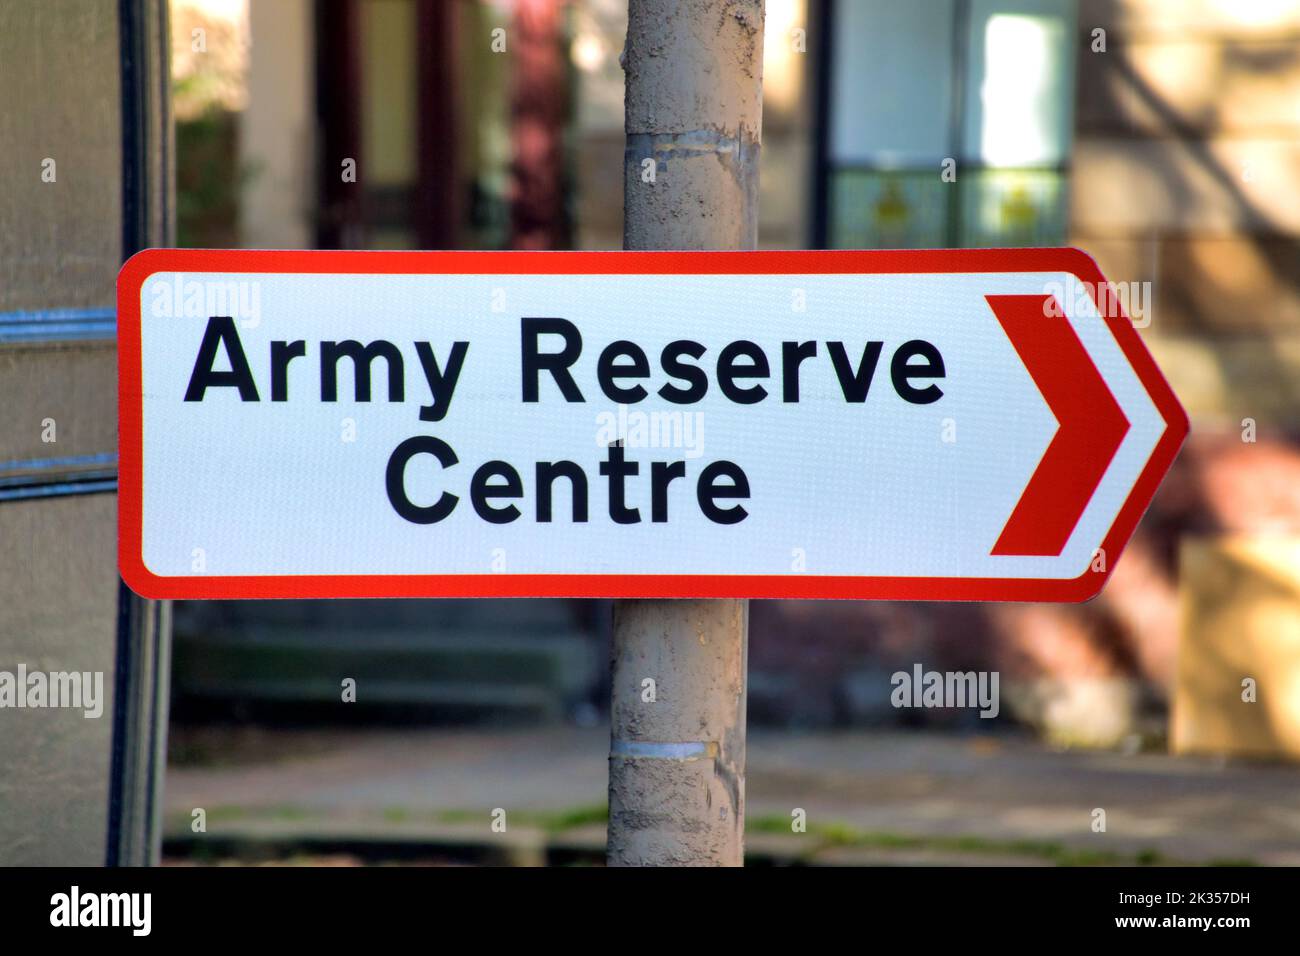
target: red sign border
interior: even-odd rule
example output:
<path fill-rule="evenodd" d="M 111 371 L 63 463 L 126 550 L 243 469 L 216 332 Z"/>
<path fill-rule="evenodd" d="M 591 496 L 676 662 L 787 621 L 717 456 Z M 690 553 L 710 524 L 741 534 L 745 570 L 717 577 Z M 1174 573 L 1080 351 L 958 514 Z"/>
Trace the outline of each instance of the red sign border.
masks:
<path fill-rule="evenodd" d="M 119 568 L 124 581 L 141 596 L 158 599 L 245 599 L 499 597 L 861 599 L 884 600 L 1081 602 L 1099 594 L 1189 431 L 1187 416 L 1128 317 L 1098 308 L 1167 426 L 1101 545 L 1107 558 L 1104 571 L 1087 571 L 1074 579 L 764 575 L 480 574 L 436 575 L 374 574 L 358 575 L 158 576 L 143 563 L 141 303 L 142 284 L 154 273 L 445 274 L 853 274 L 1067 272 L 1079 277 L 1093 293 L 1106 280 L 1090 255 L 1074 248 L 892 251 L 703 251 L 675 252 L 289 251 L 148 249 L 133 255 L 123 266 L 118 276 Z"/>

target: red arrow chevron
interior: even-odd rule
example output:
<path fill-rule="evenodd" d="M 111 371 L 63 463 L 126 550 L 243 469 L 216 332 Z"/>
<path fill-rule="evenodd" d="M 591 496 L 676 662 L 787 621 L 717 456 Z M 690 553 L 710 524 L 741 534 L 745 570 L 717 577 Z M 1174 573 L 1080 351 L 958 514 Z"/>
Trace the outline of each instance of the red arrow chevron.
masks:
<path fill-rule="evenodd" d="M 991 552 L 995 555 L 1057 556 L 1061 553 L 1131 425 L 1054 297 L 1050 295 L 986 295 L 988 303 L 1057 420 L 1057 430 Z"/>

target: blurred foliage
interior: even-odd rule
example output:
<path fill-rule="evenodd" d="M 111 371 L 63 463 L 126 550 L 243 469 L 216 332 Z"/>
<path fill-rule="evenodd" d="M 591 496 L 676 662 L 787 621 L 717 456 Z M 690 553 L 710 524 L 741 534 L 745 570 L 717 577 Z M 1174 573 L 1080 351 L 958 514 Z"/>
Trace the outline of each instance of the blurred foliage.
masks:
<path fill-rule="evenodd" d="M 190 119 L 178 119 L 176 123 L 177 233 L 178 246 L 189 248 L 217 248 L 237 246 L 240 192 L 256 171 L 246 167 L 241 168 L 238 159 L 238 115 L 215 106 Z"/>
<path fill-rule="evenodd" d="M 229 3 L 216 5 L 195 0 L 173 0 L 170 11 L 172 98 L 176 143 L 177 243 L 182 247 L 237 247 L 239 196 L 252 171 L 239 168 L 239 115 L 246 104 L 249 41 L 246 3 Z"/>
<path fill-rule="evenodd" d="M 247 104 L 247 76 L 250 42 L 247 4 L 236 2 L 217 5 L 199 0 L 172 0 L 170 8 L 171 60 L 173 112 L 179 122 L 194 120 L 213 107 L 233 112 L 241 111 Z"/>

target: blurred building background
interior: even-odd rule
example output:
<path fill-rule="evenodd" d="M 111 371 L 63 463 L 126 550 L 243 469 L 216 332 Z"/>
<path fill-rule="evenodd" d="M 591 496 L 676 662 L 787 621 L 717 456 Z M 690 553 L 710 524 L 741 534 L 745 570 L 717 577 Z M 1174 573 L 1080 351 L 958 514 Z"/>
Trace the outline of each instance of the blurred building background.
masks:
<path fill-rule="evenodd" d="M 1077 245 L 1096 256 L 1193 419 L 1192 436 L 1101 598 L 1082 607 L 775 601 L 752 604 L 750 720 L 785 726 L 878 725 L 906 717 L 951 723 L 965 717 L 890 708 L 888 674 L 920 662 L 930 668 L 1000 670 L 1006 716 L 1058 743 L 1300 756 L 1300 241 L 1300 3 L 1276 0 L 767 0 L 760 242 L 768 248 L 862 248 Z M 261 248 L 619 248 L 621 236 L 623 0 L 171 0 L 180 244 Z M 177 607 L 173 690 L 180 719 L 194 719 L 215 703 L 336 700 L 339 675 L 366 675 L 383 703 L 422 705 L 429 714 L 484 717 L 512 713 L 589 721 L 605 706 L 607 606 L 595 602 L 192 603 Z M 1243 707 L 1243 681 L 1256 681 L 1257 703 Z"/>

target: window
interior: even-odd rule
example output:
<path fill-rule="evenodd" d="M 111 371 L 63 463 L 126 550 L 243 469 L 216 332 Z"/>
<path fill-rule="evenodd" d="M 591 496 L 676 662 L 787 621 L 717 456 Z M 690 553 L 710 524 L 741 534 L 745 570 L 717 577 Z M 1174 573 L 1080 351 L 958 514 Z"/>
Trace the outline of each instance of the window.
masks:
<path fill-rule="evenodd" d="M 828 78 L 830 102 L 824 130 L 822 177 L 826 177 L 821 243 L 833 247 L 898 248 L 1055 245 L 1063 242 L 1066 225 L 1066 175 L 1073 118 L 1074 0 L 928 0 L 912 3 L 883 0 L 839 0 L 828 4 L 831 65 Z M 945 163 L 956 178 L 945 182 Z"/>

